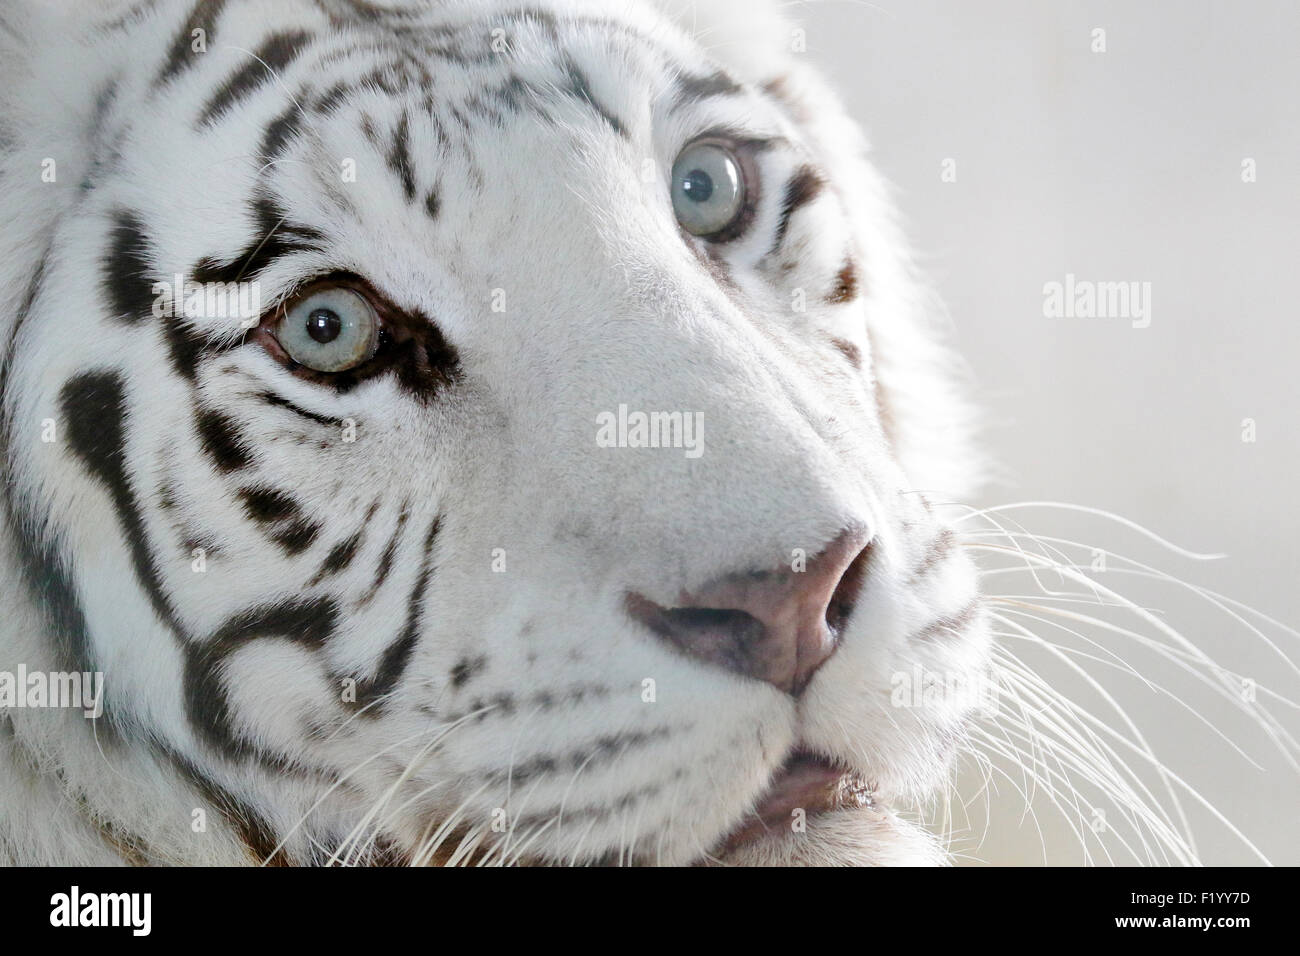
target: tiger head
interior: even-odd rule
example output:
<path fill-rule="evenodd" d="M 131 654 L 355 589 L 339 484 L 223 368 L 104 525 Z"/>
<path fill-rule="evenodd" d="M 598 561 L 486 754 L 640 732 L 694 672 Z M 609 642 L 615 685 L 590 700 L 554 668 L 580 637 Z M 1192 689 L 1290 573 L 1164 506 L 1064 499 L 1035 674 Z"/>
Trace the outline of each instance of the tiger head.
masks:
<path fill-rule="evenodd" d="M 4 324 L 5 585 L 22 596 L 0 639 L 0 667 L 103 674 L 102 714 L 12 710 L 0 739 L 7 768 L 29 768 L 51 798 L 43 808 L 5 794 L 0 844 L 18 859 L 66 862 L 126 856 L 156 862 L 871 863 L 940 861 L 942 849 L 890 807 L 928 795 L 946 779 L 990 654 L 975 572 L 938 506 L 969 493 L 978 467 L 956 374 L 941 342 L 937 306 L 915 275 L 866 143 L 771 5 L 482 0 L 431 4 L 346 0 L 184 0 L 6 13 L 6 58 L 34 77 L 5 76 L 3 283 L 12 304 Z M 899 675 L 944 674 L 955 693 L 899 701 Z"/>

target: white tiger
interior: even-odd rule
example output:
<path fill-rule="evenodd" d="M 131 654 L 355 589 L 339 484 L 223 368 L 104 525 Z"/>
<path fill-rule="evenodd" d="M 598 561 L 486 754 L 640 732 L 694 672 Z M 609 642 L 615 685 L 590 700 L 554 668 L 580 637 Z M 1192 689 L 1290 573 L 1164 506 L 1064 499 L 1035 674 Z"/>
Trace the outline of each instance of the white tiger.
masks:
<path fill-rule="evenodd" d="M 994 657 L 975 565 L 934 502 L 968 498 L 982 474 L 960 375 L 943 343 L 939 307 L 915 273 L 863 136 L 791 41 L 778 4 L 570 0 L 151 0 L 115 5 L 28 2 L 3 11 L 2 231 L 4 503 L 2 672 L 103 674 L 102 716 L 51 706 L 0 710 L 0 859 L 23 864 L 435 863 L 868 864 L 944 862 L 943 844 L 892 809 L 945 786 Z M 921 706 L 896 707 L 893 674 L 945 674 L 950 692 Z M 184 302 L 188 290 L 229 290 L 228 300 Z"/>

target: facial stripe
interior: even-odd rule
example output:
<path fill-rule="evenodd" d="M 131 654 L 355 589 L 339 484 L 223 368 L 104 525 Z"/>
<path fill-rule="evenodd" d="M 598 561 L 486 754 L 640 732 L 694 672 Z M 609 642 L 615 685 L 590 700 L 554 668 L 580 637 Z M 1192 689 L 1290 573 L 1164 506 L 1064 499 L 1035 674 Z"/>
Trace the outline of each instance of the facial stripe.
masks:
<path fill-rule="evenodd" d="M 227 415 L 211 409 L 201 409 L 196 412 L 195 421 L 201 447 L 220 471 L 226 473 L 247 467 L 253 460 L 240 435 L 237 423 Z"/>
<path fill-rule="evenodd" d="M 37 263 L 23 298 L 19 304 L 0 373 L 0 460 L 5 463 L 6 479 L 0 492 L 4 513 L 15 547 L 19 570 L 39 609 L 45 616 L 55 644 L 55 657 L 62 670 L 70 672 L 94 672 L 100 669 L 95 661 L 86 618 L 72 575 L 70 562 L 54 541 L 40 534 L 42 524 L 19 497 L 17 486 L 9 475 L 12 459 L 9 453 L 14 444 L 14 426 L 8 392 L 20 334 L 42 289 L 50 251 L 48 247 Z M 105 711 L 107 719 L 98 723 L 102 737 L 111 738 L 111 712 Z"/>
<path fill-rule="evenodd" d="M 835 285 L 827 300 L 828 304 L 836 305 L 848 303 L 858 296 L 859 273 L 855 262 L 849 257 L 836 275 Z"/>
<path fill-rule="evenodd" d="M 205 354 L 218 348 L 208 342 L 206 338 L 188 326 L 181 316 L 165 316 L 162 325 L 163 338 L 172 368 L 178 376 L 191 383 L 196 382 L 199 359 Z"/>
<path fill-rule="evenodd" d="M 284 70 L 300 53 L 303 47 L 310 42 L 311 36 L 304 31 L 289 31 L 272 35 L 256 50 L 254 58 L 242 66 L 226 80 L 208 102 L 197 121 L 200 127 L 212 125 L 219 116 L 238 104 L 267 83 L 282 76 Z"/>
<path fill-rule="evenodd" d="M 818 172 L 811 167 L 805 166 L 800 168 L 787 185 L 784 194 L 773 245 L 772 252 L 778 251 L 783 243 L 793 216 L 803 207 L 818 197 L 825 185 L 824 180 Z"/>
<path fill-rule="evenodd" d="M 185 633 L 162 586 L 156 559 L 148 545 L 143 517 L 126 469 L 125 450 L 128 409 L 124 384 L 118 372 L 97 371 L 84 373 L 67 382 L 60 393 L 60 403 L 70 450 L 107 490 L 126 537 L 136 575 L 145 591 L 156 614 L 178 637 Z"/>
<path fill-rule="evenodd" d="M 939 640 L 956 640 L 962 638 L 981 612 L 983 607 L 981 598 L 977 596 L 953 614 L 938 618 L 909 637 L 909 642 L 921 643 Z"/>
<path fill-rule="evenodd" d="M 269 124 L 264 135 L 259 153 L 264 164 L 271 163 L 282 155 L 297 136 L 301 133 L 305 119 L 303 112 L 297 104 L 293 103 L 281 114 Z"/>
<path fill-rule="evenodd" d="M 108 241 L 108 250 L 102 262 L 103 286 L 114 318 L 129 324 L 139 323 L 152 314 L 154 298 L 149 257 L 150 248 L 141 219 L 134 213 L 127 210 L 118 210 L 114 215 Z"/>
<path fill-rule="evenodd" d="M 407 202 L 414 201 L 416 190 L 414 175 L 414 165 L 410 152 L 410 116 L 404 111 L 394 134 L 392 147 L 387 156 L 388 167 L 399 177 Z"/>
<path fill-rule="evenodd" d="M 677 92 L 674 105 L 679 106 L 698 102 L 705 99 L 722 96 L 735 96 L 745 89 L 722 70 L 706 75 L 682 75 L 677 81 Z"/>
<path fill-rule="evenodd" d="M 434 570 L 433 555 L 441 520 L 435 517 L 424 539 L 420 570 L 407 601 L 407 611 L 404 625 L 396 640 L 385 650 L 373 677 L 357 684 L 357 704 L 364 708 L 363 715 L 372 718 L 382 713 L 386 699 L 395 687 L 405 670 L 419 635 L 424 606 L 425 591 Z"/>
<path fill-rule="evenodd" d="M 159 87 L 167 83 L 194 65 L 199 55 L 193 51 L 194 31 L 200 29 L 204 31 L 207 43 L 212 41 L 217 21 L 225 5 L 226 0 L 199 0 L 177 34 L 170 48 L 163 68 L 155 82 L 155 87 Z"/>
<path fill-rule="evenodd" d="M 334 428 L 344 428 L 345 422 L 341 419 L 320 415 L 302 408 L 284 397 L 270 392 L 262 392 L 257 395 L 258 400 L 268 405 L 289 411 L 307 420 L 317 424 Z"/>
<path fill-rule="evenodd" d="M 218 784 L 186 757 L 165 748 L 159 747 L 167 759 L 196 790 L 207 803 L 215 808 L 235 833 L 256 865 L 275 866 L 289 866 L 295 864 L 284 849 L 277 850 L 280 840 L 267 820 L 255 809 Z"/>
<path fill-rule="evenodd" d="M 842 339 L 834 338 L 831 343 L 849 362 L 856 369 L 861 369 L 862 365 L 862 358 L 860 349 L 852 343 Z"/>
<path fill-rule="evenodd" d="M 399 514 L 396 526 L 382 553 L 369 589 L 358 602 L 361 607 L 368 605 L 374 598 L 385 581 L 391 569 L 398 546 L 409 515 L 408 508 L 404 505 Z"/>
<path fill-rule="evenodd" d="M 333 547 L 315 575 L 309 582 L 309 586 L 313 586 L 319 583 L 326 577 L 334 575 L 347 568 L 355 557 L 363 539 L 363 533 L 359 531 Z"/>
<path fill-rule="evenodd" d="M 339 609 L 331 598 L 288 601 L 253 608 L 231 616 L 210 638 L 187 647 L 183 683 L 187 718 L 205 741 L 235 760 L 258 754 L 257 749 L 240 735 L 232 723 L 231 705 L 224 680 L 224 667 L 230 656 L 251 642 L 264 638 L 281 638 L 309 650 L 320 649 L 335 630 Z"/>
<path fill-rule="evenodd" d="M 572 773 L 585 768 L 584 772 L 595 771 L 603 764 L 631 749 L 645 747 L 689 728 L 685 726 L 673 727 L 662 727 L 644 731 L 633 731 L 604 735 L 583 743 L 580 747 L 558 754 L 544 754 L 518 762 L 507 768 L 494 768 L 483 775 L 490 781 L 501 783 L 508 778 L 515 784 L 521 784 L 537 777 L 563 773 Z"/>
<path fill-rule="evenodd" d="M 956 545 L 955 535 L 950 529 L 944 528 L 934 540 L 930 542 L 924 555 L 912 571 L 910 583 L 915 584 L 927 575 L 945 558 L 952 552 Z"/>
<path fill-rule="evenodd" d="M 610 111 L 596 99 L 586 75 L 574 61 L 566 58 L 562 68 L 568 81 L 566 92 L 589 105 L 607 124 L 613 131 L 623 138 L 628 138 L 628 131 L 622 122 Z"/>
<path fill-rule="evenodd" d="M 268 537 L 283 548 L 288 555 L 293 556 L 300 553 L 311 545 L 322 530 L 321 525 L 307 519 L 295 499 L 287 493 L 274 488 L 247 488 L 241 490 L 240 497 L 244 503 L 245 513 L 253 520 L 265 528 Z"/>
<path fill-rule="evenodd" d="M 215 282 L 228 283 L 254 278 L 279 259 L 294 252 L 320 250 L 326 241 L 324 234 L 312 227 L 291 221 L 287 213 L 269 196 L 263 195 L 254 199 L 250 205 L 256 235 L 248 246 L 231 260 L 206 258 L 196 263 L 191 271 L 196 282 L 203 283 Z"/>

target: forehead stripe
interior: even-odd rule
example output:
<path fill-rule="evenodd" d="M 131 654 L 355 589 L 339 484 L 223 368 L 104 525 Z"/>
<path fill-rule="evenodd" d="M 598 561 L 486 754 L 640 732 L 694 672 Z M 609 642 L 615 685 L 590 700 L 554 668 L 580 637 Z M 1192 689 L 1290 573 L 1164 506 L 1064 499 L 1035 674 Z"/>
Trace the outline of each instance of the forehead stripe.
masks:
<path fill-rule="evenodd" d="M 278 79 L 281 73 L 313 38 L 306 31 L 293 31 L 274 34 L 257 50 L 252 59 L 237 70 L 218 90 L 206 105 L 198 120 L 198 126 L 211 126 L 217 117 L 246 98 L 272 79 Z"/>

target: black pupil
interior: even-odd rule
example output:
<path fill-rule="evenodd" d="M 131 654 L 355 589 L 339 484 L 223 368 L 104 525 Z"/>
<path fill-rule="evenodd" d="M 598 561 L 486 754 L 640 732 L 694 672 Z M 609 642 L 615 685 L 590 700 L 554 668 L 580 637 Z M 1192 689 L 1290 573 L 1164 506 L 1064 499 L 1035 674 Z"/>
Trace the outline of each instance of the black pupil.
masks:
<path fill-rule="evenodd" d="M 342 320 L 336 312 L 325 308 L 320 308 L 312 311 L 307 318 L 307 330 L 312 339 L 323 344 L 331 342 L 337 338 L 342 328 Z"/>
<path fill-rule="evenodd" d="M 704 170 L 696 169 L 687 174 L 683 179 L 682 186 L 685 195 L 693 201 L 702 203 L 708 201 L 714 191 L 714 184 L 712 179 Z"/>

